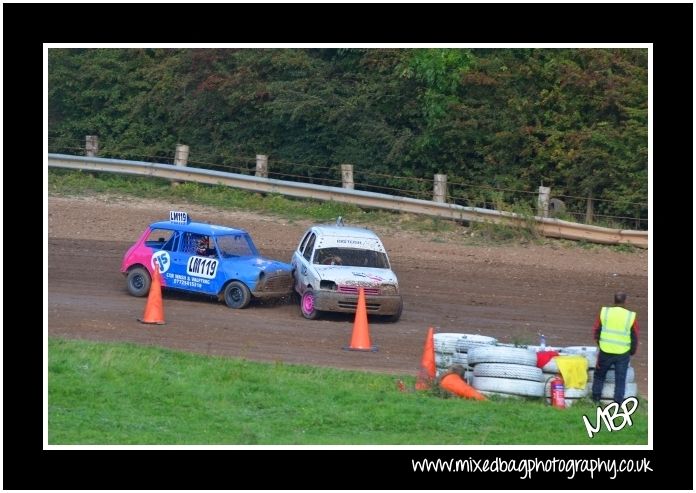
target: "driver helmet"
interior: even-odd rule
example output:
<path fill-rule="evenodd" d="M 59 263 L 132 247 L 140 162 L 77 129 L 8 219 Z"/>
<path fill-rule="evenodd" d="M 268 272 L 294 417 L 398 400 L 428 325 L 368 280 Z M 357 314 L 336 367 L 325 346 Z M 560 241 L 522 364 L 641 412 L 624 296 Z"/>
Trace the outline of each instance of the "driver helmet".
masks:
<path fill-rule="evenodd" d="M 207 237 L 203 237 L 198 240 L 197 253 L 200 254 L 206 254 L 208 250 L 209 246 L 209 245 Z"/>

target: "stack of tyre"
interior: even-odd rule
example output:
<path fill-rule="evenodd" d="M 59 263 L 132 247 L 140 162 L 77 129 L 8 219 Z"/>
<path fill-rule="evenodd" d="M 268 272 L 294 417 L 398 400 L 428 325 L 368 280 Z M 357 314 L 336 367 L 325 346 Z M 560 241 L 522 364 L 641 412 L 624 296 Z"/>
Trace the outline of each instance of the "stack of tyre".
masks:
<path fill-rule="evenodd" d="M 498 345 L 496 346 L 481 346 L 470 349 L 468 353 L 468 363 L 473 369 L 472 386 L 483 394 L 490 395 L 536 397 L 543 397 L 544 385 L 542 377 L 542 370 L 536 366 L 537 360 L 535 352 L 522 348 Z"/>
<path fill-rule="evenodd" d="M 606 404 L 613 402 L 615 386 L 615 373 L 614 369 L 610 369 L 606 374 L 601 396 L 601 402 Z M 624 398 L 631 397 L 638 397 L 637 384 L 635 380 L 635 371 L 633 367 L 629 366 L 627 371 L 624 395 Z M 594 370 L 588 370 L 588 379 L 587 390 L 589 396 L 592 392 Z"/>
<path fill-rule="evenodd" d="M 597 356 L 597 348 L 589 346 L 573 346 L 564 348 L 547 348 L 547 350 L 554 350 L 559 352 L 559 356 L 580 355 L 585 357 L 588 364 L 588 368 L 594 368 Z M 551 387 L 550 382 L 553 377 L 560 373 L 555 358 L 553 358 L 542 367 L 543 377 L 545 384 L 544 389 L 544 393 L 547 403 L 551 402 Z M 587 386 L 581 389 L 574 388 L 570 388 L 566 386 L 564 390 L 566 408 L 570 407 L 579 399 L 586 397 L 589 394 Z M 530 347 L 527 349 L 536 350 L 536 347 Z"/>
<path fill-rule="evenodd" d="M 559 352 L 559 356 L 570 355 L 582 355 L 587 359 L 588 365 L 588 382 L 585 388 L 581 389 L 576 389 L 564 387 L 566 408 L 572 406 L 577 400 L 587 396 L 591 396 L 594 370 L 596 366 L 598 348 L 594 346 L 571 346 L 569 347 L 554 349 Z M 559 371 L 554 357 L 542 368 L 544 376 L 545 386 L 544 394 L 549 404 L 551 394 L 550 381 Z M 613 401 L 615 375 L 614 370 L 610 370 L 607 374 L 601 397 L 604 403 Z M 635 382 L 635 370 L 630 366 L 627 375 L 625 391 L 625 397 L 637 396 L 637 386 Z"/>
<path fill-rule="evenodd" d="M 473 376 L 472 372 L 473 368 L 469 365 L 468 356 L 470 349 L 478 347 L 495 345 L 497 342 L 496 338 L 475 334 L 453 333 L 436 333 L 433 337 L 436 367 L 436 373 L 438 377 L 453 365 L 461 365 L 466 369 L 465 378 L 469 384 Z"/>

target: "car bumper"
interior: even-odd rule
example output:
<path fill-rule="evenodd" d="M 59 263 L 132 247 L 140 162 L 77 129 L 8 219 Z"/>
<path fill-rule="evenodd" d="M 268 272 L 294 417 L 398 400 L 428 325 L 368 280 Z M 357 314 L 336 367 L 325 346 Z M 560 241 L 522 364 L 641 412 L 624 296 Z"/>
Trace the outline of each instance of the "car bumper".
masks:
<path fill-rule="evenodd" d="M 252 292 L 252 296 L 259 298 L 270 298 L 286 296 L 292 293 L 293 287 L 293 279 L 292 274 L 288 272 L 288 273 L 271 276 L 266 277 L 259 282 L 257 284 Z"/>
<path fill-rule="evenodd" d="M 315 299 L 314 304 L 315 309 L 321 311 L 354 313 L 357 309 L 358 297 L 354 295 L 350 295 L 329 291 L 314 291 Z M 367 312 L 370 314 L 381 315 L 393 315 L 399 312 L 402 301 L 402 297 L 399 295 L 365 296 Z"/>

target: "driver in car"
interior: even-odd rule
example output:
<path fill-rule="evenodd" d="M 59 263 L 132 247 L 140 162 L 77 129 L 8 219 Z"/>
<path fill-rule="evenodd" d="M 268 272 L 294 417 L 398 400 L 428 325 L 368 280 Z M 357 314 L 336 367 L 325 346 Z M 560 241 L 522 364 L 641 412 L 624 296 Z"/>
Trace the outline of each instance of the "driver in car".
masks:
<path fill-rule="evenodd" d="M 198 240 L 198 243 L 196 251 L 196 255 L 200 256 L 209 257 L 215 257 L 216 253 L 214 248 L 210 248 L 209 239 L 206 235 Z"/>

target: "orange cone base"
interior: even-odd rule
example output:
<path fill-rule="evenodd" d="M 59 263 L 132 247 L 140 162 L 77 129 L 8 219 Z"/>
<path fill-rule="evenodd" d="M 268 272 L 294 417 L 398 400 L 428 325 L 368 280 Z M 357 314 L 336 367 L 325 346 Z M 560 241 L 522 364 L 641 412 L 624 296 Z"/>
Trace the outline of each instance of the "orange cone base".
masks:
<path fill-rule="evenodd" d="M 432 383 L 425 382 L 419 381 L 420 382 L 416 382 L 415 387 L 416 390 L 428 390 L 432 388 Z"/>
<path fill-rule="evenodd" d="M 366 348 L 355 348 L 347 346 L 342 348 L 343 350 L 352 351 L 372 352 L 376 352 L 378 351 L 378 347 L 377 346 L 373 346 Z"/>
<path fill-rule="evenodd" d="M 145 324 L 149 324 L 164 325 L 166 324 L 165 321 L 146 321 L 142 319 L 138 318 L 137 320 L 142 323 Z"/>

